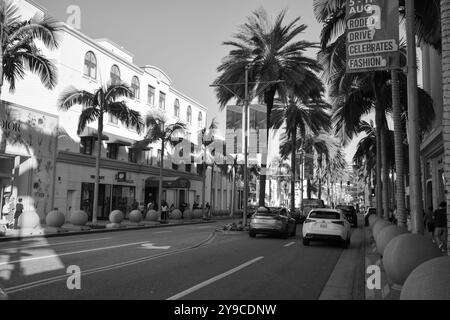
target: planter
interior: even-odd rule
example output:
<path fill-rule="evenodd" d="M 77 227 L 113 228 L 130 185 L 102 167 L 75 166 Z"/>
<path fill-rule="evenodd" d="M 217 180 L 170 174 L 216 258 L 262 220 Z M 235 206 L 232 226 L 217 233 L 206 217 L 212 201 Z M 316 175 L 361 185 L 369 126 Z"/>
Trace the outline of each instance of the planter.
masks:
<path fill-rule="evenodd" d="M 374 224 L 379 220 L 382 219 L 376 215 L 370 215 L 368 219 L 369 223 L 369 227 L 372 228 L 373 228 Z"/>
<path fill-rule="evenodd" d="M 153 210 L 149 210 L 146 215 L 145 221 L 153 221 L 155 222 L 159 220 L 159 215 L 157 211 Z"/>
<path fill-rule="evenodd" d="M 171 212 L 170 211 L 169 218 L 175 220 L 180 220 L 182 216 L 182 214 L 180 210 L 176 209 Z"/>
<path fill-rule="evenodd" d="M 414 269 L 406 280 L 401 292 L 400 300 L 450 300 L 450 257 L 448 256 L 436 258 L 425 262 Z"/>
<path fill-rule="evenodd" d="M 373 237 L 376 241 L 376 238 L 379 232 L 386 227 L 390 226 L 394 225 L 393 224 L 383 219 L 379 219 L 381 220 L 376 221 L 374 225 L 373 224 L 372 233 Z"/>
<path fill-rule="evenodd" d="M 184 220 L 185 219 L 188 220 L 193 219 L 193 213 L 190 211 L 192 210 L 186 209 L 183 213 L 182 215 Z"/>
<path fill-rule="evenodd" d="M 40 219 L 39 215 L 35 212 L 29 211 L 25 211 L 27 212 L 22 213 L 19 218 L 18 221 L 18 225 L 19 225 L 21 229 L 34 229 L 40 226 Z"/>
<path fill-rule="evenodd" d="M 413 270 L 421 264 L 429 260 L 442 256 L 440 251 L 437 246 L 428 239 L 421 235 L 408 233 L 398 236 L 389 242 L 384 251 L 383 264 L 388 278 L 394 283 L 398 285 L 403 285 L 406 280 Z"/>
<path fill-rule="evenodd" d="M 69 221 L 72 224 L 76 226 L 85 226 L 87 223 L 89 218 L 86 212 L 82 211 L 83 210 L 79 210 L 71 213 Z"/>
<path fill-rule="evenodd" d="M 408 233 L 407 229 L 403 227 L 398 227 L 394 225 L 392 226 L 388 226 L 381 230 L 378 234 L 375 240 L 378 252 L 382 257 L 384 255 L 384 251 L 389 242 L 398 236 L 404 234 Z"/>
<path fill-rule="evenodd" d="M 109 218 L 110 222 L 114 224 L 120 224 L 124 219 L 124 213 L 119 210 L 115 210 L 110 213 Z"/>
<path fill-rule="evenodd" d="M 65 222 L 65 216 L 62 212 L 55 210 L 50 212 L 49 212 L 46 217 L 46 225 L 50 227 L 59 228 L 63 226 Z"/>
<path fill-rule="evenodd" d="M 202 210 L 197 209 L 193 211 L 193 218 L 195 219 L 199 219 L 203 218 Z"/>
<path fill-rule="evenodd" d="M 138 223 L 142 221 L 142 215 L 141 211 L 138 210 L 134 210 L 130 212 L 129 217 L 129 221 L 133 223 Z"/>

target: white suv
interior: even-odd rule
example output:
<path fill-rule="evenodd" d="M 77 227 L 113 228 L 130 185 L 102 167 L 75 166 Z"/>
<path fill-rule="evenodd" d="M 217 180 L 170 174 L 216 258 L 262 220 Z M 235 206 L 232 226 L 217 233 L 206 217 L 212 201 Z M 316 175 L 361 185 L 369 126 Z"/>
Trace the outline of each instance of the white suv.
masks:
<path fill-rule="evenodd" d="M 303 244 L 307 247 L 310 243 L 310 241 L 318 240 L 319 241 L 340 241 L 343 245 L 345 249 L 349 247 L 351 235 L 351 226 L 344 214 L 341 210 L 327 209 L 317 208 L 310 211 L 303 225 Z"/>

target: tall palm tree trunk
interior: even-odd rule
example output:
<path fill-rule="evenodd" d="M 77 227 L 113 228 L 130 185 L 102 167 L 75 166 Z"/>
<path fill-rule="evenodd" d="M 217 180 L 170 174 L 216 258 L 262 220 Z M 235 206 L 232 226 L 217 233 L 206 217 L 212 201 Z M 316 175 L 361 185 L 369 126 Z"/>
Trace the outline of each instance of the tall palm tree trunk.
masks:
<path fill-rule="evenodd" d="M 202 217 L 205 218 L 206 218 L 206 205 L 205 197 L 206 191 L 206 181 L 207 167 L 205 162 L 203 163 L 202 164 Z"/>
<path fill-rule="evenodd" d="M 381 144 L 382 166 L 382 184 L 383 202 L 382 200 L 383 206 L 383 215 L 385 219 L 389 219 L 389 184 L 390 186 L 389 179 L 389 169 L 387 163 L 388 163 L 387 156 L 387 132 L 385 124 L 385 119 L 383 116 L 383 122 L 381 130 Z"/>
<path fill-rule="evenodd" d="M 292 144 L 291 167 L 291 207 L 290 205 L 291 214 L 295 214 L 295 182 L 296 176 L 295 178 L 296 172 L 296 153 L 297 149 L 296 140 L 297 139 L 296 134 L 296 127 L 292 132 L 291 134 Z"/>
<path fill-rule="evenodd" d="M 230 217 L 232 217 L 234 216 L 235 208 L 235 203 L 236 183 L 236 169 L 234 165 L 233 164 L 232 175 L 233 173 L 232 180 L 232 191 L 231 195 L 230 212 Z"/>
<path fill-rule="evenodd" d="M 400 102 L 400 97 L 399 78 L 398 71 L 394 70 L 391 72 L 392 84 L 392 106 L 393 110 L 394 132 L 395 158 L 396 184 L 396 191 L 395 195 L 398 224 L 400 226 L 406 226 L 405 194 L 404 169 L 404 160 L 403 137 L 403 133 L 401 121 L 401 114 L 402 112 Z"/>
<path fill-rule="evenodd" d="M 161 144 L 161 151 L 159 179 L 159 183 L 158 200 L 159 204 L 158 209 L 158 214 L 161 219 L 162 210 L 161 209 L 162 205 L 163 187 L 163 177 L 164 159 L 165 147 L 165 143 L 164 139 L 162 139 Z M 164 129 L 164 124 L 163 126 L 163 131 Z"/>
<path fill-rule="evenodd" d="M 450 123 L 450 2 L 447 0 L 441 0 L 441 13 L 442 35 L 442 59 L 443 81 L 444 111 L 443 120 L 443 132 L 445 148 L 445 167 L 446 183 L 445 190 L 450 190 Z M 446 192 L 447 208 L 447 223 L 450 227 L 450 192 Z M 448 254 L 450 256 L 450 232 L 448 232 L 447 246 Z"/>
<path fill-rule="evenodd" d="M 210 204 L 211 211 L 215 209 L 215 199 L 217 194 L 216 191 L 217 191 L 216 188 L 214 188 L 214 170 L 215 164 L 213 163 L 211 167 L 211 179 L 210 183 L 211 189 L 211 206 Z M 212 190 L 214 189 L 214 191 Z"/>
<path fill-rule="evenodd" d="M 376 208 L 378 217 L 383 217 L 383 213 L 382 211 L 383 207 L 382 182 L 382 148 L 381 143 L 382 137 L 382 129 L 381 131 L 382 123 L 382 114 L 383 110 L 380 110 L 380 105 L 381 104 L 377 103 L 376 108 L 376 113 L 375 118 L 376 116 Z"/>
<path fill-rule="evenodd" d="M 100 176 L 100 171 L 101 149 L 102 145 L 103 127 L 103 119 L 104 115 L 103 110 L 101 107 L 98 123 L 98 145 L 96 157 L 95 180 L 94 191 L 93 210 L 92 223 L 94 226 L 97 225 L 98 207 L 99 194 Z"/>

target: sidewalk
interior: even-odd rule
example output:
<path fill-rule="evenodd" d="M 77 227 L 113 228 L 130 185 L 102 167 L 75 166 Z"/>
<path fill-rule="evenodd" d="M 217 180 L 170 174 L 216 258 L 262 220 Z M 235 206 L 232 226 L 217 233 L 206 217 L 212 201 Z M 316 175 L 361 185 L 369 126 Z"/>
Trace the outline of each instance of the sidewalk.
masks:
<path fill-rule="evenodd" d="M 121 224 L 120 228 L 108 229 L 105 226 L 111 222 L 107 221 L 98 221 L 97 226 L 93 227 L 89 223 L 83 227 L 79 227 L 68 224 L 66 224 L 59 230 L 42 225 L 38 228 L 32 230 L 23 231 L 25 230 L 14 230 L 8 229 L 6 235 L 0 237 L 0 242 L 13 241 L 34 238 L 45 238 L 78 235 L 100 233 L 126 231 L 159 228 L 172 227 L 185 225 L 208 224 L 215 223 L 219 221 L 230 222 L 239 220 L 239 218 L 221 217 L 214 217 L 209 220 L 198 219 L 180 220 L 171 220 L 167 223 L 144 221 L 140 224 L 132 223 L 125 219 Z"/>

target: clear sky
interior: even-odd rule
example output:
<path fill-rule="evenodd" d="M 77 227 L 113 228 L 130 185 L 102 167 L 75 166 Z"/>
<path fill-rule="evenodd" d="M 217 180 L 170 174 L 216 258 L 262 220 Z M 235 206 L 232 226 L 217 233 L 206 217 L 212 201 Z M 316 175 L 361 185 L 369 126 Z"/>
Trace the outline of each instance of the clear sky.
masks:
<path fill-rule="evenodd" d="M 92 38 L 109 38 L 134 54 L 136 65 L 154 65 L 165 71 L 173 81 L 174 87 L 207 107 L 209 111 L 209 120 L 216 116 L 223 130 L 225 126 L 225 112 L 219 112 L 216 97 L 210 85 L 218 75 L 216 70 L 224 56 L 228 53 L 229 49 L 221 44 L 225 41 L 230 40 L 240 24 L 246 22 L 246 18 L 256 9 L 261 6 L 274 16 L 282 10 L 287 9 L 286 22 L 290 22 L 297 17 L 301 17 L 301 22 L 309 27 L 303 35 L 303 39 L 314 42 L 319 40 L 321 26 L 315 19 L 313 12 L 313 0 L 142 0 L 35 0 L 46 8 L 51 16 L 61 21 L 67 21 L 68 16 L 67 9 L 70 5 L 78 5 L 81 9 L 81 31 Z M 308 52 L 309 56 L 315 57 L 317 52 Z"/>

